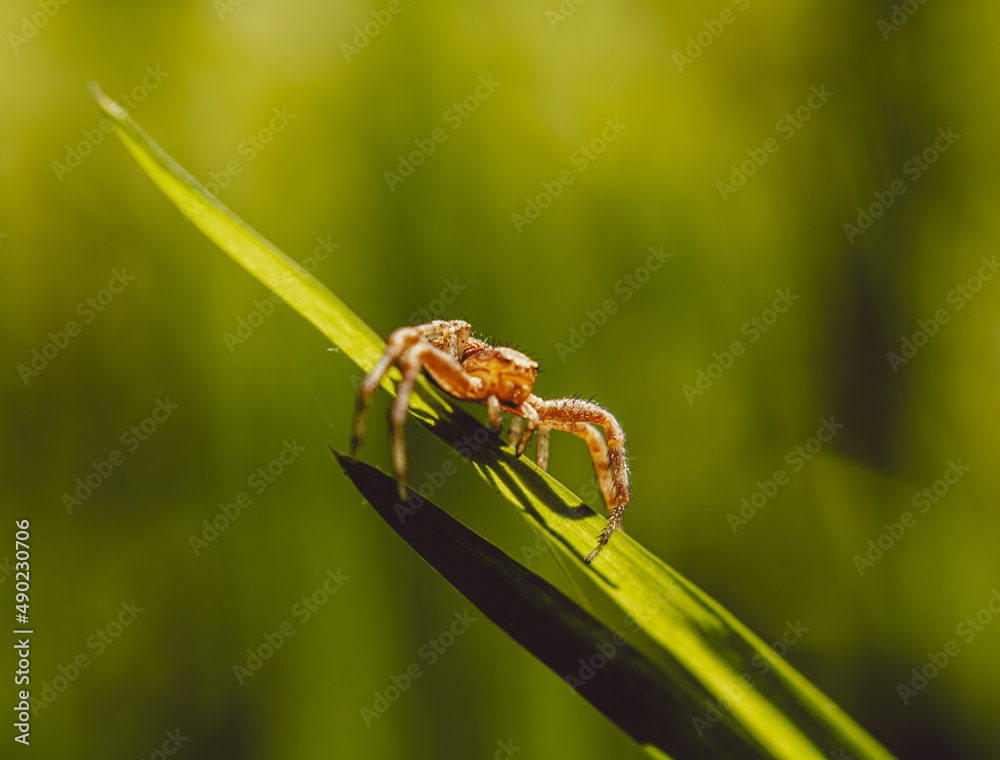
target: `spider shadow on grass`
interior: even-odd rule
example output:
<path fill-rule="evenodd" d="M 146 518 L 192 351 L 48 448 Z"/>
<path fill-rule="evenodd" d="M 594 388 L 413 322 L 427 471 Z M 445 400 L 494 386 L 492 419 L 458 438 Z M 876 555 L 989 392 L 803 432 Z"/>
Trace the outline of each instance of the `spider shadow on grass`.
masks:
<path fill-rule="evenodd" d="M 554 479 L 538 468 L 527 454 L 518 457 L 509 443 L 452 399 L 441 395 L 443 391 L 427 377 L 420 377 L 414 389 L 408 412 L 425 428 L 478 470 L 482 476 L 528 516 L 544 535 L 562 544 L 569 554 L 582 560 L 591 549 L 581 552 L 581 546 L 570 541 L 565 532 L 567 527 L 552 523 L 551 515 L 573 522 L 593 517 L 599 513 L 573 495 L 577 503 L 569 501 L 571 491 L 564 486 L 556 487 Z M 600 531 L 598 527 L 587 539 L 596 545 Z M 398 378 L 391 369 L 386 378 L 394 386 Z M 409 489 L 418 499 L 423 500 L 423 495 Z M 396 394 L 394 387 L 389 392 Z"/>
<path fill-rule="evenodd" d="M 513 446 L 474 417 L 460 409 L 454 409 L 450 417 L 429 418 L 416 414 L 421 423 L 476 468 L 484 478 L 502 492 L 508 493 L 511 498 L 546 536 L 561 543 L 572 556 L 579 555 L 579 547 L 573 545 L 562 532 L 553 526 L 539 507 L 539 503 L 558 516 L 574 521 L 588 519 L 601 514 L 583 501 L 573 504 L 554 487 L 551 476 L 538 468 L 527 454 L 517 456 Z M 595 543 L 599 537 L 599 529 L 592 537 Z"/>

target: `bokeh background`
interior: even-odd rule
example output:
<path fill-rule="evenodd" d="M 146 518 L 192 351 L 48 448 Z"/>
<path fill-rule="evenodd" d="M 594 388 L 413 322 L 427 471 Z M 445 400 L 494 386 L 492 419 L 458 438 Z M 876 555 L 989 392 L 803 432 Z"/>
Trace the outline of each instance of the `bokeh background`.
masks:
<path fill-rule="evenodd" d="M 182 164 L 267 238 L 308 267 L 381 335 L 427 316 L 467 319 L 479 331 L 526 350 L 542 364 L 538 394 L 592 396 L 617 414 L 629 437 L 634 489 L 627 530 L 772 642 L 793 625 L 808 628 L 785 657 L 899 757 L 995 757 L 1000 670 L 1000 573 L 997 545 L 1000 278 L 993 278 L 998 247 L 996 6 L 986 2 L 706 3 L 598 2 L 383 3 L 238 0 L 138 4 L 12 0 L 0 8 L 0 260 L 2 268 L 2 598 L 12 605 L 14 519 L 31 519 L 33 756 L 57 758 L 140 757 L 177 745 L 183 757 L 640 757 L 644 754 L 550 672 L 469 606 L 366 507 L 335 466 L 325 445 L 346 446 L 358 369 L 191 226 L 101 125 L 85 84 L 97 80 Z M 512 509 L 438 440 L 411 423 L 408 449 L 417 482 L 456 461 L 434 499 L 520 557 L 536 538 Z M 576 438 L 554 435 L 551 472 L 573 488 L 594 484 L 587 453 Z M 960 653 L 904 703 L 898 689 L 952 640 Z M 363 456 L 387 469 L 386 398 L 380 393 Z M 364 717 L 377 701 L 414 664 L 421 673 L 378 718 Z M 774 495 L 743 525 L 730 521 L 761 482 Z M 807 461 L 796 456 L 825 421 L 844 426 Z M 479 618 L 431 660 L 432 646 L 464 612 Z M 241 496 L 250 503 L 211 541 L 205 527 Z M 295 632 L 248 676 L 251 656 L 285 627 Z M 3 658 L 4 705 L 14 704 L 11 646 Z M 769 312 L 780 290 L 791 298 L 784 313 Z M 560 577 L 547 553 L 532 568 Z M 779 489 L 766 485 L 780 468 L 789 478 Z"/>

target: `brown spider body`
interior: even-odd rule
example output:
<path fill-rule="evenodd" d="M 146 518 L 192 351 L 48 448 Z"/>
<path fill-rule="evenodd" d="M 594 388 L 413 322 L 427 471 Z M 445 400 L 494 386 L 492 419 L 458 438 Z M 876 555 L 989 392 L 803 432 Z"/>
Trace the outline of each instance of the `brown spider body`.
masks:
<path fill-rule="evenodd" d="M 537 363 L 524 354 L 509 347 L 496 347 L 472 336 L 470 325 L 463 321 L 437 320 L 423 325 L 399 328 L 390 335 L 385 352 L 359 387 L 350 454 L 355 455 L 363 437 L 367 410 L 370 400 L 390 366 L 398 361 L 403 375 L 391 413 L 393 463 L 402 499 L 406 498 L 405 476 L 406 466 L 403 428 L 413 388 L 421 370 L 425 369 L 441 389 L 461 400 L 486 404 L 492 429 L 499 432 L 502 411 L 514 415 L 510 431 L 510 441 L 520 457 L 533 434 L 538 431 L 537 464 L 544 471 L 548 462 L 548 430 L 555 429 L 571 432 L 583 438 L 588 445 L 606 505 L 611 514 L 596 548 L 584 561 L 590 564 L 620 525 L 630 495 L 629 474 L 622 430 L 615 417 L 597 403 L 571 398 L 545 400 L 532 393 L 538 370 Z M 528 420 L 523 433 L 519 432 L 520 418 Z M 604 430 L 603 438 L 594 426 Z"/>

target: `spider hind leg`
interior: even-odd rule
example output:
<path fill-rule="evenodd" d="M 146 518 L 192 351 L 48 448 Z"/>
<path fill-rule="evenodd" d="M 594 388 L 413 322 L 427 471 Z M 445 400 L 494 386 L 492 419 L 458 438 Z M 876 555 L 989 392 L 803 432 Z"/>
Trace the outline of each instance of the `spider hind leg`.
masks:
<path fill-rule="evenodd" d="M 628 465 L 625 450 L 624 433 L 616 418 L 596 403 L 572 398 L 545 400 L 534 397 L 530 400 L 543 425 L 571 432 L 584 438 L 588 444 L 606 505 L 610 513 L 609 519 L 599 539 L 598 547 L 585 559 L 589 565 L 621 524 L 625 509 L 631 498 Z M 604 431 L 604 441 L 592 425 L 601 427 Z"/>

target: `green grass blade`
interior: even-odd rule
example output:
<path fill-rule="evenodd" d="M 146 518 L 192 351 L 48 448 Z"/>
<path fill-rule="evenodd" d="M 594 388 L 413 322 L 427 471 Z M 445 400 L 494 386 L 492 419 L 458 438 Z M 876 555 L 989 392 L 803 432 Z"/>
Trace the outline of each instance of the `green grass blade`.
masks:
<path fill-rule="evenodd" d="M 748 745 L 760 745 L 773 757 L 791 760 L 826 757 L 842 749 L 857 759 L 888 759 L 891 755 L 783 660 L 772 657 L 769 648 L 725 610 L 626 535 L 617 533 L 586 575 L 600 591 L 640 624 L 649 641 L 643 652 L 662 669 L 679 662 L 684 673 L 717 701 L 724 700 L 728 707 L 720 711 L 720 721 L 746 735 Z M 111 117 L 119 136 L 144 170 L 193 223 L 237 261 L 306 318 L 364 370 L 369 371 L 385 347 L 381 339 L 322 284 L 238 218 L 156 145 L 117 104 L 93 86 L 92 91 L 100 107 Z M 521 457 L 467 414 L 448 405 L 422 378 L 411 408 L 420 421 L 467 459 L 572 561 L 581 564 L 605 522 L 569 490 Z M 687 717 L 691 732 L 708 745 L 719 725 L 698 730 L 697 719 L 706 720 L 706 705 Z M 752 666 L 755 656 L 770 662 L 770 670 L 761 676 Z M 616 629 L 612 615 L 599 621 L 609 629 Z M 384 385 L 392 392 L 397 373 L 393 373 Z"/>
<path fill-rule="evenodd" d="M 642 718 L 670 728 L 665 735 L 652 726 L 636 726 L 587 692 L 593 684 L 589 680 L 580 693 L 639 742 L 676 758 L 767 757 L 797 759 L 844 757 L 890 760 L 894 757 L 734 617 L 689 582 L 632 541 L 613 539 L 615 562 L 595 562 L 594 582 L 621 606 L 629 617 L 601 616 L 594 625 L 562 620 L 568 614 L 590 622 L 591 615 L 524 567 L 420 497 L 417 510 L 400 505 L 391 477 L 334 452 L 346 473 L 386 522 L 466 597 L 561 676 L 579 673 L 578 657 L 589 658 L 628 620 L 635 620 L 644 635 L 629 645 L 644 662 L 623 667 L 629 674 L 599 688 L 625 688 L 634 666 L 653 681 L 644 693 L 658 705 L 658 711 L 640 710 Z M 575 655 L 554 665 L 543 634 L 510 630 L 505 619 L 532 619 L 517 604 L 539 604 L 534 599 L 489 602 L 490 595 L 499 595 L 496 584 L 514 584 L 527 598 L 535 594 L 560 600 L 549 603 L 547 624 L 569 628 L 568 637 L 584 631 L 585 644 L 563 642 Z M 579 514 L 565 502 L 541 500 L 516 484 L 516 475 L 500 479 L 508 494 L 529 503 L 524 513 L 560 547 L 566 549 L 559 531 Z M 659 680 L 665 676 L 675 687 L 666 690 Z M 629 694 L 616 693 L 614 699 L 629 701 Z M 768 663 L 768 672 L 762 676 L 760 663 Z M 655 673 L 642 670 L 651 664 Z"/>
<path fill-rule="evenodd" d="M 118 135 L 138 163 L 185 216 L 221 248 L 315 326 L 361 367 L 372 367 L 384 350 L 384 342 L 321 282 L 265 239 L 210 193 L 191 175 L 156 144 L 120 106 L 104 94 L 96 84 L 91 83 L 90 90 L 99 106 L 113 121 Z"/>
<path fill-rule="evenodd" d="M 693 708 L 712 695 L 674 659 L 666 668 L 632 645 L 633 631 L 610 628 L 546 581 L 425 499 L 414 513 L 400 517 L 395 479 L 366 464 L 355 461 L 331 448 L 336 459 L 353 483 L 389 526 L 491 620 L 532 653 L 639 744 L 658 757 L 768 758 L 770 754 L 730 720 L 703 740 L 692 731 L 687 717 Z"/>

